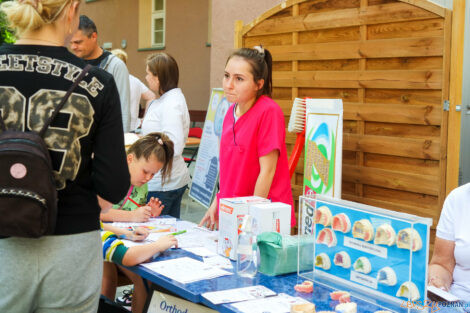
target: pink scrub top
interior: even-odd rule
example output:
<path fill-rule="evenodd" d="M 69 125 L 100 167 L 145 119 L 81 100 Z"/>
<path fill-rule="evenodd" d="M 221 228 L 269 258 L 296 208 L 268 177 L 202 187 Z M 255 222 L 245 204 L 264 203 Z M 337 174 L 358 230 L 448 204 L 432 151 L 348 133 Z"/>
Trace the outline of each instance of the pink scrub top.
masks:
<path fill-rule="evenodd" d="M 291 205 L 291 227 L 296 224 L 288 165 L 288 161 L 285 143 L 285 125 L 283 113 L 279 105 L 267 96 L 261 96 L 249 110 L 234 122 L 234 104 L 230 107 L 224 119 L 220 149 L 220 191 L 217 195 L 217 199 L 235 197 L 250 196 L 254 194 L 255 185 L 260 172 L 259 158 L 266 155 L 270 152 L 277 149 L 279 153 L 276 170 L 269 193 L 267 198 L 274 202 L 282 202 Z"/>

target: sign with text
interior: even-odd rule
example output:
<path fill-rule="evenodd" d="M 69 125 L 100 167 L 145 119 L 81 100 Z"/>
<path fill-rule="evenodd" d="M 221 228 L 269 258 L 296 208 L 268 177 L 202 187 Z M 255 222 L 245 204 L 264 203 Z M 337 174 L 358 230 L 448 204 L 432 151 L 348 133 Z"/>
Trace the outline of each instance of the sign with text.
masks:
<path fill-rule="evenodd" d="M 223 121 L 230 105 L 230 104 L 224 96 L 222 89 L 216 88 L 212 91 L 204 125 L 203 132 L 194 170 L 192 182 L 189 193 L 189 196 L 206 207 L 209 207 L 214 196 L 219 174 L 219 159 L 220 139 L 222 132 Z"/>

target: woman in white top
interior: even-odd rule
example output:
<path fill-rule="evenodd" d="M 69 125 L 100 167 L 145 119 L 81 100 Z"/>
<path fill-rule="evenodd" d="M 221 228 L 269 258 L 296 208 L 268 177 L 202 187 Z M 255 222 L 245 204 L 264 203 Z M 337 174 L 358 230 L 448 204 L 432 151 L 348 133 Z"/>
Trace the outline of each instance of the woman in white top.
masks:
<path fill-rule="evenodd" d="M 174 142 L 174 154 L 173 165 L 170 178 L 162 186 L 162 177 L 158 172 L 152 180 L 148 182 L 148 200 L 152 197 L 159 198 L 164 207 L 161 215 L 170 215 L 179 218 L 181 200 L 185 190 L 190 180 L 189 172 L 183 158 L 182 154 L 189 131 L 190 119 L 185 98 L 180 88 L 177 88 L 179 76 L 178 66 L 174 58 L 165 53 L 158 53 L 149 56 L 147 60 L 146 79 L 151 90 L 160 95 L 160 98 L 152 101 L 147 111 L 142 124 L 142 134 L 145 135 L 151 132 L 163 132 Z"/>
<path fill-rule="evenodd" d="M 433 256 L 430 262 L 428 284 L 448 291 L 459 298 L 464 301 L 470 301 L 470 199 L 470 182 L 453 190 L 448 196 L 445 201 L 437 228 Z"/>

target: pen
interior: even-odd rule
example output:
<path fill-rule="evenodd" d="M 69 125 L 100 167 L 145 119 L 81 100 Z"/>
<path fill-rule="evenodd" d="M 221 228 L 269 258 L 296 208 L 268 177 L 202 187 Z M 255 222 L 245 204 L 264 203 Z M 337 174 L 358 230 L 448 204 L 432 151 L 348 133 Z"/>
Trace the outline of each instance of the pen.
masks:
<path fill-rule="evenodd" d="M 175 236 L 181 234 L 188 232 L 185 230 L 181 230 L 183 231 L 180 231 L 172 233 L 170 234 Z"/>

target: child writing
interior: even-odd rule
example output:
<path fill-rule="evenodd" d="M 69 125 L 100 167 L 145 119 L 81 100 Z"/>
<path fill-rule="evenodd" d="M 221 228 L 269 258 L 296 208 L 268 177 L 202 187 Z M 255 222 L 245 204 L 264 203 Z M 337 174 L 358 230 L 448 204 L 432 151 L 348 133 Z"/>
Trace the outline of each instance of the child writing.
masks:
<path fill-rule="evenodd" d="M 143 245 L 126 248 L 118 238 L 124 238 L 135 241 L 144 240 L 148 235 L 148 231 L 143 228 L 138 228 L 133 231 L 103 224 L 102 228 L 103 254 L 105 260 L 103 268 L 102 295 L 114 300 L 117 284 L 117 269 L 123 272 L 134 282 L 134 292 L 132 302 L 132 312 L 141 312 L 145 303 L 146 295 L 146 290 L 141 277 L 118 265 L 131 266 L 144 262 L 157 253 L 177 244 L 176 238 L 170 235 L 161 237 L 158 241 Z M 128 202 L 136 201 L 131 197 L 133 186 L 137 188 L 144 186 L 157 172 L 161 171 L 163 181 L 167 180 L 170 176 L 174 151 L 172 142 L 164 133 L 154 132 L 139 139 L 129 148 L 127 158 L 131 180 L 131 188 L 126 197 L 121 203 L 121 207 Z M 140 211 L 141 215 L 134 215 L 148 218 L 152 215 L 156 216 L 160 215 L 162 207 L 157 199 L 151 199 L 148 204 L 133 211 L 127 211 L 116 209 L 111 209 L 112 204 L 100 198 L 99 203 L 102 209 L 102 216 L 106 216 L 108 210 L 113 212 L 118 218 L 125 218 L 125 214 L 131 217 L 133 212 Z M 127 221 L 145 221 L 145 219 L 140 220 L 130 219 L 123 219 Z M 146 199 L 146 195 L 141 199 Z"/>
<path fill-rule="evenodd" d="M 173 157 L 173 143 L 164 133 L 155 132 L 141 138 L 132 145 L 127 152 L 127 161 L 129 169 L 131 181 L 131 185 L 126 197 L 119 203 L 112 206 L 105 214 L 102 210 L 100 217 L 103 222 L 147 222 L 150 217 L 159 216 L 164 207 L 158 199 L 152 197 L 146 205 L 141 205 L 146 202 L 148 192 L 147 183 L 161 168 L 162 182 L 169 181 L 172 168 L 173 159 L 168 159 L 170 150 L 169 146 L 171 143 L 171 154 Z M 163 142 L 160 145 L 159 141 Z"/>

